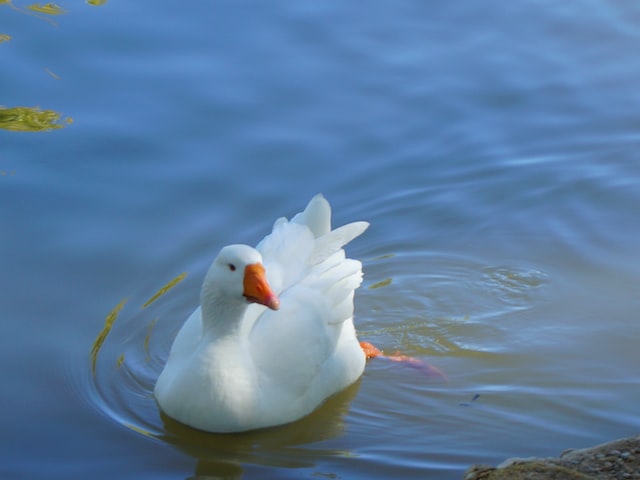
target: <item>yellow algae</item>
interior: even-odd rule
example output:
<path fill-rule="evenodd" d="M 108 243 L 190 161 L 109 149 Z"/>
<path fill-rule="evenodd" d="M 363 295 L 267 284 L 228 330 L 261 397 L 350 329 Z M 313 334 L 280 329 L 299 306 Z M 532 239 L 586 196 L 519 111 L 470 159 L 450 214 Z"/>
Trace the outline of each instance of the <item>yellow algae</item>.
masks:
<path fill-rule="evenodd" d="M 39 16 L 38 13 L 39 12 L 47 14 L 53 14 L 66 13 L 65 11 L 53 3 L 47 4 L 44 6 L 37 4 L 25 7 L 31 11 L 20 8 L 13 4 L 12 0 L 0 0 L 0 5 L 7 5 L 16 11 L 24 14 L 33 16 L 42 20 L 46 21 L 53 26 L 57 28 L 57 25 L 52 19 L 44 17 Z M 56 7 L 60 10 L 56 13 L 48 10 L 51 10 L 55 11 Z M 45 11 L 40 12 L 43 7 Z"/>
<path fill-rule="evenodd" d="M 120 368 L 124 362 L 125 358 L 125 354 L 123 352 L 118 358 L 116 362 L 116 368 Z"/>
<path fill-rule="evenodd" d="M 10 40 L 11 38 L 11 36 L 7 34 L 0 34 L 0 43 L 2 43 Z"/>
<path fill-rule="evenodd" d="M 389 278 L 373 284 L 368 287 L 370 289 L 375 289 L 387 286 L 391 284 L 393 279 Z"/>
<path fill-rule="evenodd" d="M 6 5 L 15 10 L 20 12 L 21 10 L 13 4 L 11 0 L 0 0 L 0 6 L 2 5 Z"/>
<path fill-rule="evenodd" d="M 86 3 L 93 6 L 101 6 L 107 3 L 109 1 L 107 0 L 87 0 Z"/>
<path fill-rule="evenodd" d="M 31 5 L 26 6 L 26 8 L 35 12 L 41 13 L 49 15 L 56 15 L 65 14 L 68 12 L 54 2 L 43 4 L 36 3 Z"/>
<path fill-rule="evenodd" d="M 147 437 L 153 438 L 157 438 L 154 434 L 147 430 L 129 423 L 124 423 L 124 426 L 138 433 Z"/>
<path fill-rule="evenodd" d="M 148 330 L 144 340 L 144 344 L 143 345 L 146 356 L 146 361 L 148 362 L 150 361 L 150 357 L 149 346 L 151 335 L 157 321 L 157 318 L 151 321 L 148 327 Z"/>
<path fill-rule="evenodd" d="M 168 292 L 172 288 L 180 282 L 186 277 L 187 273 L 183 272 L 168 283 L 164 286 L 146 302 L 143 304 L 142 308 L 146 308 L 148 306 L 160 297 Z"/>
<path fill-rule="evenodd" d="M 382 260 L 386 259 L 393 258 L 396 256 L 394 253 L 390 253 L 388 254 L 384 254 L 373 258 L 372 260 L 376 261 L 378 260 Z"/>
<path fill-rule="evenodd" d="M 45 67 L 44 69 L 46 73 L 47 73 L 53 78 L 56 80 L 59 80 L 60 78 L 59 76 L 49 69 L 50 68 Z"/>
<path fill-rule="evenodd" d="M 0 128 L 13 131 L 28 131 L 32 132 L 41 131 L 45 131 L 62 128 L 67 124 L 73 123 L 69 117 L 62 119 L 61 114 L 52 110 L 42 110 L 38 107 L 6 107 L 0 106 Z"/>
<path fill-rule="evenodd" d="M 92 372 L 95 376 L 95 372 L 98 354 L 101 348 L 121 310 L 127 301 L 127 299 L 123 299 L 119 304 L 115 306 L 105 319 L 105 326 L 98 335 L 91 349 Z"/>

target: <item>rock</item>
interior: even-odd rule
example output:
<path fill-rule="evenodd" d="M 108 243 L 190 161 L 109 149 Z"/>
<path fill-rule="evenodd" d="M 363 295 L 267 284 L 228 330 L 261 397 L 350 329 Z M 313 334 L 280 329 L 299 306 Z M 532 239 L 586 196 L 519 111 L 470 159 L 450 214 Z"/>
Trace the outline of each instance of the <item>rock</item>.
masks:
<path fill-rule="evenodd" d="M 571 480 L 640 480 L 640 461 L 637 456 L 640 451 L 640 436 L 636 436 L 619 440 L 588 448 L 576 450 L 572 449 L 566 450 L 558 457 L 542 459 L 538 458 L 512 458 L 501 463 L 498 467 L 478 466 L 473 466 L 465 473 L 464 480 L 558 480 L 562 479 Z"/>

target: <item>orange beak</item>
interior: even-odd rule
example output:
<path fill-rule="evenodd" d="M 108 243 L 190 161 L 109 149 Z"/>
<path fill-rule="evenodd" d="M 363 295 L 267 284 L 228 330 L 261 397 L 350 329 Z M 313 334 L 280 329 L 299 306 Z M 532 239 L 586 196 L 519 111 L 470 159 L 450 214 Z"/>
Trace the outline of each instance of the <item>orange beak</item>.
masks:
<path fill-rule="evenodd" d="M 243 294 L 249 303 L 257 303 L 264 305 L 273 310 L 278 310 L 280 305 L 278 297 L 274 294 L 269 285 L 266 278 L 264 266 L 260 263 L 256 263 L 245 267 L 243 286 L 244 290 Z"/>

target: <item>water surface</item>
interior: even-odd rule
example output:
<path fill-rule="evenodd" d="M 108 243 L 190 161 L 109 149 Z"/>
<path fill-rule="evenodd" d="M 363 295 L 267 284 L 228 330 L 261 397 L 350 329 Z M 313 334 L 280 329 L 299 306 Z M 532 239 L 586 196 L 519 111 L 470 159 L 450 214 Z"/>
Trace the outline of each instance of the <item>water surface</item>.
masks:
<path fill-rule="evenodd" d="M 219 2 L 203 4 L 110 1 L 100 6 L 59 3 L 67 14 L 27 14 L 27 3 L 0 4 L 3 69 L 0 106 L 27 107 L 60 114 L 57 130 L 30 132 L 0 129 L 0 177 L 2 270 L 0 348 L 2 368 L 0 475 L 7 478 L 419 478 L 457 479 L 471 463 L 497 463 L 509 456 L 551 455 L 637 432 L 640 282 L 640 167 L 637 161 L 640 121 L 639 8 L 613 1 L 525 2 L 509 5 L 489 0 L 446 5 L 409 1 L 363 6 L 354 2 L 299 3 Z M 449 381 L 432 381 L 415 369 L 379 359 L 370 362 L 362 379 L 304 420 L 283 427 L 241 435 L 209 435 L 187 429 L 160 415 L 151 393 L 176 331 L 198 303 L 199 287 L 209 263 L 223 244 L 259 242 L 279 215 L 293 216 L 318 191 L 334 205 L 334 226 L 354 220 L 371 221 L 371 228 L 348 248 L 348 254 L 363 261 L 366 280 L 356 296 L 356 323 L 360 337 L 386 350 L 414 356 L 445 371 Z M 90 350 L 109 312 L 126 299 L 92 370 Z M 148 306 L 142 307 L 167 283 L 185 271 L 186 277 Z"/>

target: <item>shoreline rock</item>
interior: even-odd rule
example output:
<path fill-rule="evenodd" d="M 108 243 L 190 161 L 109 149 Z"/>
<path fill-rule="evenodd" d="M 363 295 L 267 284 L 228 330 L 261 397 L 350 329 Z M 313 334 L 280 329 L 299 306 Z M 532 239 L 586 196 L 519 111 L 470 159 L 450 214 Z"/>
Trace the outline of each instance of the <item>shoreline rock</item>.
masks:
<path fill-rule="evenodd" d="M 640 480 L 640 436 L 625 438 L 587 448 L 576 450 L 572 449 L 564 451 L 559 457 L 543 458 L 512 458 L 505 461 L 496 467 L 484 465 L 474 465 L 467 470 L 464 475 L 464 480 L 610 480 Z"/>

